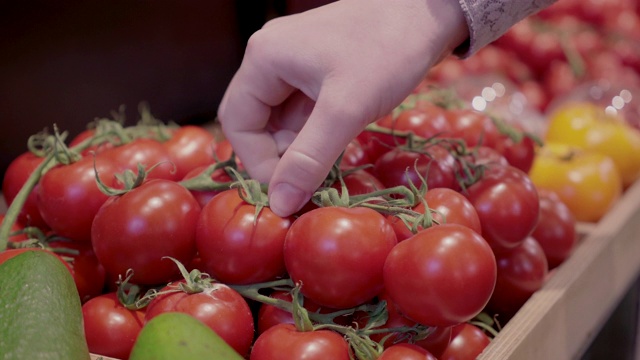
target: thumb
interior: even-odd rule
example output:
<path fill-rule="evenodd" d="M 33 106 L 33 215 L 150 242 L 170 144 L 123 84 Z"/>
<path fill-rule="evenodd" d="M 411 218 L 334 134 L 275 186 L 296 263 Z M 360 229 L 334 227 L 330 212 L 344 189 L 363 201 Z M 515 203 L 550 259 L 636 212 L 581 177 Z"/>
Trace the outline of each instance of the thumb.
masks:
<path fill-rule="evenodd" d="M 340 154 L 346 147 L 369 123 L 375 119 L 375 114 L 367 114 L 363 106 L 358 106 L 352 97 L 348 102 L 344 100 L 350 98 L 334 91 L 322 91 L 306 123 L 278 162 L 270 181 L 269 190 L 269 199 L 271 211 L 280 216 L 288 216 L 294 213 L 304 206 L 322 183 Z"/>

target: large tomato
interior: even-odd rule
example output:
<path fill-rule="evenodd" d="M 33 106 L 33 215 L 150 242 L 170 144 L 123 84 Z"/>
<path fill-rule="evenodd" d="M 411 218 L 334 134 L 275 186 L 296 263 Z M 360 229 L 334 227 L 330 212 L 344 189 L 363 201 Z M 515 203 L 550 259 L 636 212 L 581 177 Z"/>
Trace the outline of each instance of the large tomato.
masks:
<path fill-rule="evenodd" d="M 164 147 L 168 150 L 169 157 L 176 168 L 176 179 L 182 179 L 190 171 L 197 167 L 211 164 L 215 162 L 214 154 L 215 142 L 215 136 L 204 128 L 192 125 L 186 125 L 179 128 L 172 133 L 171 138 L 163 143 Z"/>
<path fill-rule="evenodd" d="M 481 329 L 470 323 L 465 323 L 454 326 L 452 333 L 452 339 L 449 345 L 443 354 L 438 358 L 441 360 L 471 360 L 476 359 L 489 344 L 490 344 L 491 340 Z"/>
<path fill-rule="evenodd" d="M 447 327 L 470 320 L 482 310 L 489 300 L 495 286 L 497 266 L 492 249 L 480 235 L 466 226 L 455 224 L 444 224 L 428 228 L 401 242 L 393 248 L 384 265 L 384 282 L 385 290 L 400 312 L 409 318 L 423 325 Z"/>
<path fill-rule="evenodd" d="M 560 142 L 580 148 L 598 152 L 610 157 L 613 161 L 621 175 L 623 186 L 627 187 L 640 177 L 640 131 L 626 124 L 622 117 L 606 113 L 604 109 L 594 104 L 583 102 L 561 104 L 550 116 L 546 137 L 548 142 Z"/>
<path fill-rule="evenodd" d="M 605 215 L 622 194 L 622 180 L 612 160 L 608 157 L 599 153 L 579 149 L 568 145 L 555 143 L 546 143 L 538 152 L 529 176 L 537 188 L 549 190 L 555 192 L 571 211 L 577 221 L 596 222 Z"/>
<path fill-rule="evenodd" d="M 262 208 L 258 214 L 255 206 L 247 202 L 240 197 L 238 189 L 229 189 L 213 197 L 201 211 L 196 232 L 196 245 L 202 262 L 203 270 L 221 282 L 237 284 L 246 284 L 269 281 L 284 275 L 286 271 L 283 251 L 286 234 L 293 220 L 292 218 L 282 218 L 276 215 L 267 207 Z"/>
<path fill-rule="evenodd" d="M 533 182 L 524 172 L 512 166 L 508 166 L 491 164 L 485 167 L 482 176 L 478 181 L 466 189 L 465 194 L 475 208 L 479 216 L 482 230 L 482 235 L 493 248 L 511 248 L 516 246 L 529 236 L 536 226 L 539 216 L 539 198 Z"/>
<path fill-rule="evenodd" d="M 116 166 L 110 159 L 98 156 L 94 158 L 89 156 L 67 165 L 59 164 L 45 173 L 40 180 L 37 192 L 37 203 L 41 216 L 49 226 L 57 235 L 76 241 L 91 242 L 91 226 L 96 213 L 109 197 L 101 191 L 97 184 L 97 177 L 108 186 L 113 186 L 115 182 Z"/>
<path fill-rule="evenodd" d="M 330 330 L 302 331 L 298 331 L 293 324 L 279 324 L 270 328 L 259 336 L 256 340 L 251 351 L 250 360 L 271 360 L 275 359 L 284 360 L 297 360 L 301 359 L 310 360 L 323 360 L 327 359 L 338 360 L 350 360 L 349 346 L 343 336 Z"/>
<path fill-rule="evenodd" d="M 248 352 L 254 337 L 254 323 L 252 314 L 248 304 L 240 294 L 225 284 L 214 283 L 204 288 L 202 292 L 188 293 L 179 290 L 179 285 L 185 281 L 181 280 L 166 286 L 160 290 L 160 294 L 149 303 L 146 310 L 145 322 L 149 321 L 159 314 L 167 312 L 181 312 L 195 317 L 210 328 L 241 355 L 246 356 Z"/>
<path fill-rule="evenodd" d="M 82 305 L 82 311 L 84 322 L 84 329 L 85 335 L 90 352 L 119 359 L 127 359 L 138 335 L 144 323 L 144 311 L 127 309 L 120 301 L 115 292 L 111 292 L 93 298 Z"/>
<path fill-rule="evenodd" d="M 178 180 L 182 179 L 178 175 L 176 166 L 174 165 L 167 149 L 161 142 L 152 139 L 144 138 L 140 138 L 129 143 L 103 151 L 100 155 L 110 158 L 119 168 L 118 172 L 123 172 L 126 170 L 130 170 L 137 174 L 137 168 L 139 164 L 143 165 L 145 169 L 150 170 L 153 166 L 153 170 L 148 173 L 147 179 L 157 179 Z"/>
<path fill-rule="evenodd" d="M 382 270 L 386 257 L 397 242 L 395 234 L 384 216 L 372 209 L 361 207 L 348 208 L 338 207 L 321 207 L 303 214 L 292 224 L 286 236 L 284 250 L 286 268 L 294 283 L 302 283 L 301 293 L 322 306 L 339 309 L 354 307 L 372 299 L 381 292 L 383 287 Z"/>
<path fill-rule="evenodd" d="M 381 360 L 437 360 L 435 356 L 428 352 L 428 351 L 417 345 L 413 344 L 402 343 L 393 345 L 385 349 L 381 355 L 376 359 Z"/>
<path fill-rule="evenodd" d="M 152 179 L 120 196 L 114 196 L 108 199 L 95 216 L 91 231 L 92 242 L 96 256 L 109 274 L 124 275 L 130 268 L 135 272 L 130 282 L 151 285 L 165 283 L 174 279 L 180 274 L 174 262 L 162 257 L 172 257 L 185 264 L 189 263 L 196 254 L 195 233 L 200 211 L 200 207 L 189 191 L 177 183 L 169 180 Z"/>
<path fill-rule="evenodd" d="M 501 135 L 493 120 L 486 113 L 467 108 L 462 109 L 454 109 L 448 110 L 445 114 L 449 122 L 452 129 L 448 136 L 454 138 L 463 139 L 468 147 L 483 146 L 495 148 L 500 141 Z"/>
<path fill-rule="evenodd" d="M 539 243 L 543 250 L 547 259 L 549 269 L 553 269 L 565 261 L 572 253 L 578 242 L 578 235 L 576 229 L 576 222 L 575 217 L 571 212 L 567 205 L 562 202 L 556 193 L 547 190 L 539 189 L 540 203 L 540 218 L 538 223 L 531 236 Z"/>
<path fill-rule="evenodd" d="M 16 196 L 31 175 L 43 161 L 43 158 L 36 155 L 30 152 L 25 152 L 14 159 L 9 165 L 5 172 L 2 185 L 2 192 L 6 202 L 9 206 L 13 202 Z M 31 191 L 22 207 L 18 216 L 19 221 L 26 226 L 31 226 L 43 229 L 48 229 L 48 226 L 40 214 L 37 204 L 37 190 L 37 186 Z"/>
<path fill-rule="evenodd" d="M 229 186 L 225 186 L 221 189 L 208 189 L 206 190 L 190 189 L 191 192 L 194 197 L 197 200 L 201 207 L 203 207 L 216 195 L 225 190 L 229 189 Z M 210 177 L 212 181 L 222 184 L 226 183 L 229 184 L 232 182 L 232 179 L 227 172 L 223 169 L 219 168 L 212 172 Z M 184 181 L 200 176 L 209 166 L 201 166 L 191 170 L 184 176 L 183 181 Z"/>

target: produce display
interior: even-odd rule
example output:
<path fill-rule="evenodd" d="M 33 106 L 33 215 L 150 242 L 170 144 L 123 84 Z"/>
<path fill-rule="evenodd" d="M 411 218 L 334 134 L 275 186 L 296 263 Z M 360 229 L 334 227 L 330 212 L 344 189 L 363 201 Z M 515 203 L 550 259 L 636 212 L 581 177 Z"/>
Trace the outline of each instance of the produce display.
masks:
<path fill-rule="evenodd" d="M 410 96 L 391 113 L 371 124 L 348 146 L 310 202 L 297 213 L 284 219 L 270 211 L 265 186 L 250 178 L 228 142 L 210 128 L 162 122 L 142 107 L 139 121 L 129 125 L 120 114 L 91 122 L 85 132 L 73 136 L 58 128 L 25 139 L 29 149 L 9 165 L 2 183 L 2 194 L 9 207 L 0 219 L 0 358 L 34 357 L 34 351 L 55 358 L 175 359 L 475 359 L 529 299 L 580 246 L 578 223 L 596 224 L 640 177 L 640 9 L 635 0 L 563 1 L 516 25 L 510 32 L 469 59 L 448 58 L 434 68 Z M 42 338 L 36 347 L 27 339 Z"/>

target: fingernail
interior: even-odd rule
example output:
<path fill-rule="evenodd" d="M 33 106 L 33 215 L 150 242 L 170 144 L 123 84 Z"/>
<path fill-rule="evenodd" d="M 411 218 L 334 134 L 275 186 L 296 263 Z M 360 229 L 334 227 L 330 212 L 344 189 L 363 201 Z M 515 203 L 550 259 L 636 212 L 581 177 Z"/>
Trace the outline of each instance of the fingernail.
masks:
<path fill-rule="evenodd" d="M 273 188 L 269 197 L 269 206 L 275 214 L 281 217 L 285 217 L 291 215 L 301 209 L 308 199 L 307 194 L 302 190 L 287 183 L 279 183 Z"/>

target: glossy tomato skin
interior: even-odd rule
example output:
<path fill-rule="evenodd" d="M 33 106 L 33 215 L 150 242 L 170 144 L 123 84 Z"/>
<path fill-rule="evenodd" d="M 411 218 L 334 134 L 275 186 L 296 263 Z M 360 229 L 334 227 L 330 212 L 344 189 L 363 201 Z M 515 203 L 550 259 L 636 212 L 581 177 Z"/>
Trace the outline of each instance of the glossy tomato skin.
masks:
<path fill-rule="evenodd" d="M 380 360 L 437 360 L 437 358 L 426 350 L 419 346 L 414 344 L 403 343 L 393 345 L 385 349 L 381 355 L 376 359 Z"/>
<path fill-rule="evenodd" d="M 482 310 L 489 300 L 495 286 L 497 267 L 492 249 L 479 234 L 467 227 L 456 224 L 445 224 L 428 228 L 401 242 L 391 251 L 384 265 L 384 282 L 385 290 L 400 312 L 405 316 L 423 325 L 446 327 L 470 320 Z"/>
<path fill-rule="evenodd" d="M 2 185 L 2 192 L 6 202 L 9 206 L 13 202 L 16 196 L 29 177 L 43 161 L 43 158 L 36 155 L 30 152 L 25 152 L 17 157 L 10 163 L 5 172 Z M 33 226 L 44 230 L 48 229 L 48 226 L 40 214 L 37 204 L 37 191 L 38 185 L 33 189 L 29 194 L 18 216 L 19 221 L 26 226 Z"/>
<path fill-rule="evenodd" d="M 495 149 L 500 140 L 500 133 L 493 121 L 487 114 L 471 109 L 465 108 L 463 109 L 454 109 L 446 111 L 446 116 L 452 129 L 448 136 L 464 140 L 467 147 L 471 148 L 480 145 Z"/>
<path fill-rule="evenodd" d="M 108 199 L 95 216 L 92 226 L 92 242 L 96 256 L 107 272 L 114 275 L 124 275 L 129 268 L 135 272 L 130 282 L 145 285 L 161 284 L 175 279 L 179 274 L 177 266 L 170 260 L 162 257 L 172 257 L 184 264 L 188 264 L 196 254 L 195 236 L 200 207 L 189 191 L 177 183 L 169 180 L 155 179 L 148 181 L 121 196 L 114 196 Z"/>
<path fill-rule="evenodd" d="M 303 214 L 292 224 L 286 236 L 284 250 L 286 268 L 295 283 L 302 283 L 301 293 L 322 306 L 338 309 L 354 307 L 373 299 L 383 289 L 382 272 L 385 259 L 397 242 L 395 234 L 384 216 L 372 209 L 360 207 L 349 208 L 337 207 L 322 207 Z"/>
<path fill-rule="evenodd" d="M 141 138 L 120 146 L 104 151 L 101 155 L 112 160 L 119 168 L 118 172 L 123 172 L 126 170 L 130 170 L 137 174 L 137 170 L 138 164 L 142 164 L 147 171 L 154 167 L 147 175 L 147 179 L 155 179 L 178 180 L 180 179 L 168 151 L 161 142 L 151 139 L 145 138 Z"/>
<path fill-rule="evenodd" d="M 452 339 L 449 345 L 443 354 L 439 358 L 439 360 L 471 360 L 476 359 L 489 344 L 491 340 L 484 332 L 474 325 L 468 323 L 465 323 L 454 326 L 452 333 Z"/>
<path fill-rule="evenodd" d="M 496 257 L 498 268 L 496 285 L 492 296 L 487 307 L 507 318 L 512 317 L 531 296 L 535 292 L 540 289 L 543 285 L 548 273 L 548 264 L 543 249 L 533 238 L 529 237 L 516 248 L 497 252 Z"/>
<path fill-rule="evenodd" d="M 345 339 L 339 334 L 330 330 L 321 330 L 300 332 L 291 324 L 279 324 L 272 327 L 258 337 L 255 342 L 251 351 L 250 360 L 271 360 L 275 359 L 286 360 L 297 360 L 301 359 L 310 360 L 323 360 L 327 359 L 338 360 L 349 360 L 349 347 Z"/>
<path fill-rule="evenodd" d="M 262 208 L 256 216 L 256 206 L 246 202 L 241 198 L 237 189 L 229 189 L 213 197 L 201 211 L 196 230 L 196 245 L 203 264 L 202 270 L 221 282 L 236 284 L 246 284 L 262 282 L 276 279 L 286 273 L 284 258 L 284 247 L 285 237 L 294 218 L 282 218 L 276 215 L 267 207 Z"/>
<path fill-rule="evenodd" d="M 202 208 L 216 195 L 225 190 L 229 189 L 228 185 L 222 189 L 218 190 L 200 190 L 190 189 L 190 191 Z M 232 179 L 227 173 L 224 169 L 216 169 L 211 175 L 211 180 L 221 184 L 227 183 L 230 184 Z M 183 181 L 191 179 L 200 175 L 209 167 L 205 165 L 205 166 L 196 167 L 190 171 L 184 176 Z"/>
<path fill-rule="evenodd" d="M 433 212 L 433 218 L 440 224 L 458 224 L 466 226 L 480 234 L 482 233 L 481 223 L 477 212 L 475 208 L 467 198 L 461 193 L 451 189 L 445 188 L 434 188 L 427 191 L 424 197 L 426 204 Z M 425 203 L 420 203 L 413 210 L 424 213 L 425 207 Z"/>
<path fill-rule="evenodd" d="M 96 213 L 109 197 L 101 191 L 97 184 L 97 176 L 107 186 L 111 187 L 115 185 L 117 169 L 116 165 L 108 158 L 98 157 L 86 157 L 68 165 L 58 165 L 46 172 L 40 180 L 37 193 L 37 203 L 41 216 L 53 231 L 58 235 L 78 242 L 91 242 L 91 226 Z"/>
<path fill-rule="evenodd" d="M 340 164 L 340 168 L 347 169 L 361 166 L 369 164 L 370 160 L 367 154 L 362 145 L 358 139 L 353 139 L 347 146 L 344 151 L 342 157 Z"/>
<path fill-rule="evenodd" d="M 211 164 L 215 162 L 214 153 L 215 143 L 215 139 L 214 135 L 203 127 L 192 125 L 186 125 L 180 127 L 173 132 L 170 139 L 162 143 L 168 152 L 170 158 L 176 168 L 176 179 L 182 179 L 190 171 L 197 167 Z"/>
<path fill-rule="evenodd" d="M 512 166 L 490 165 L 484 168 L 483 176 L 475 183 L 466 189 L 465 194 L 475 208 L 480 218 L 483 238 L 495 249 L 512 248 L 521 243 L 534 229 L 539 219 L 539 199 L 537 190 L 530 178 L 522 171 Z"/>
<path fill-rule="evenodd" d="M 540 218 L 538 223 L 531 236 L 539 243 L 543 250 L 547 259 L 549 270 L 553 269 L 563 263 L 571 254 L 574 250 L 578 242 L 578 235 L 576 229 L 576 221 L 574 216 L 566 204 L 553 192 L 546 190 L 539 190 L 540 202 Z"/>
<path fill-rule="evenodd" d="M 90 242 L 60 241 L 52 241 L 47 244 L 52 250 L 61 249 L 70 250 L 74 253 L 65 253 L 63 255 L 72 259 L 70 265 L 73 270 L 73 277 L 82 303 L 86 302 L 90 299 L 103 293 L 106 282 L 106 271 L 95 255 Z"/>
<path fill-rule="evenodd" d="M 455 175 L 455 160 L 449 151 L 444 147 L 439 145 L 427 146 L 419 152 L 401 148 L 396 148 L 382 155 L 375 163 L 372 172 L 387 188 L 398 186 L 405 186 L 409 187 L 412 182 L 418 189 L 422 183 L 419 174 L 425 179 L 429 189 L 443 187 L 454 189 L 458 187 Z"/>
<path fill-rule="evenodd" d="M 141 310 L 130 310 L 120 303 L 115 292 L 111 292 L 93 298 L 87 302 L 82 306 L 85 334 L 88 346 L 91 353 L 107 356 L 119 359 L 127 359 L 138 335 L 144 323 L 145 312 Z"/>
<path fill-rule="evenodd" d="M 155 297 L 149 304 L 146 311 L 145 322 L 149 321 L 159 314 L 166 312 L 181 312 L 192 316 L 199 320 L 209 327 L 241 355 L 246 356 L 248 352 L 254 337 L 254 323 L 252 314 L 248 304 L 240 294 L 226 285 L 219 283 L 213 283 L 210 288 L 206 288 L 201 292 L 189 294 L 183 291 L 169 292 Z M 181 280 L 164 287 L 160 292 L 177 289 L 179 284 L 185 281 Z"/>

